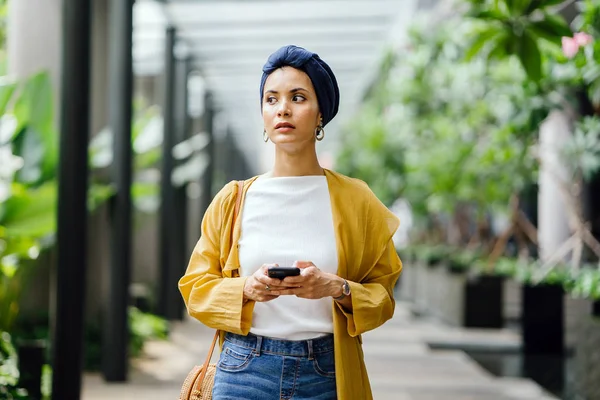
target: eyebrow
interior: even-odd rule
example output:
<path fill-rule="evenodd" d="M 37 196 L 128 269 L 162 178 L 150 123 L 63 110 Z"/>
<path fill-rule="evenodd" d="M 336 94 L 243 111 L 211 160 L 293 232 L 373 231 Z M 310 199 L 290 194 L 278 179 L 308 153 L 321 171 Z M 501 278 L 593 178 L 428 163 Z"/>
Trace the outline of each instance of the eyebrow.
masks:
<path fill-rule="evenodd" d="M 293 93 L 295 93 L 299 91 L 303 91 L 308 92 L 308 90 L 300 87 L 292 89 L 288 92 Z M 267 93 L 271 93 L 275 94 L 279 93 L 278 91 L 274 90 L 268 90 L 264 92 Z"/>

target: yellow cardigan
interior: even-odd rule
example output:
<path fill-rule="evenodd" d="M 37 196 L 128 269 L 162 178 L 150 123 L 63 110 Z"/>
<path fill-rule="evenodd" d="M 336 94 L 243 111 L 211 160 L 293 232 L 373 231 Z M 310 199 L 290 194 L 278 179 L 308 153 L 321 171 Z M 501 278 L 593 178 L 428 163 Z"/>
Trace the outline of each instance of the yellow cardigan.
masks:
<path fill-rule="evenodd" d="M 392 237 L 400 222 L 376 197 L 364 182 L 331 171 L 325 170 L 330 193 L 339 264 L 337 274 L 347 280 L 351 288 L 353 312 L 348 314 L 337 302 L 332 300 L 337 393 L 340 400 L 358 400 L 373 399 L 363 356 L 361 334 L 378 327 L 393 316 L 394 307 L 393 289 L 403 267 L 392 241 Z M 230 239 L 231 226 L 238 186 L 231 181 L 216 195 L 203 218 L 201 238 L 195 247 L 185 274 L 179 281 L 179 288 L 190 315 L 209 327 L 243 335 L 249 334 L 255 301 L 243 302 L 243 290 L 246 278 L 239 275 L 238 241 L 241 233 L 239 217 L 233 229 L 233 244 Z M 245 182 L 242 202 L 248 189 L 256 177 Z"/>

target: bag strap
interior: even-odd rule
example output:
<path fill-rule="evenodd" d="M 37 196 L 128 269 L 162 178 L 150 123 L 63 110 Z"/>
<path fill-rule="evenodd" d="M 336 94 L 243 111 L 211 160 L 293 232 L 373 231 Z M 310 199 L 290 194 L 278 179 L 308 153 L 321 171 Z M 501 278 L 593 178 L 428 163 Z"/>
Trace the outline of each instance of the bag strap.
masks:
<path fill-rule="evenodd" d="M 233 239 L 233 234 L 234 228 L 239 212 L 243 191 L 244 181 L 238 181 L 237 184 L 238 187 L 236 201 L 232 223 L 230 235 L 230 242 L 232 245 Z M 203 367 L 201 374 L 199 378 L 199 384 L 201 385 L 204 379 L 214 351 L 217 341 L 220 336 L 220 330 L 216 330 L 211 346 L 209 350 L 205 361 Z"/>

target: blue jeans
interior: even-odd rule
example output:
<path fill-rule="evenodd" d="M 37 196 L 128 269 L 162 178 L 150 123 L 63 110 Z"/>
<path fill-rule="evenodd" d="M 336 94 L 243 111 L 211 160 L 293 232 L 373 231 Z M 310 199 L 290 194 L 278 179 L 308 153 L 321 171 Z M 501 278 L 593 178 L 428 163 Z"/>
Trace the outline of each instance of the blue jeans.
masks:
<path fill-rule="evenodd" d="M 276 400 L 285 399 L 302 400 L 306 399 L 317 400 L 336 400 L 335 364 L 333 336 L 329 335 L 311 340 L 297 341 L 279 340 L 250 334 L 245 337 L 227 332 L 214 379 L 213 400 Z"/>

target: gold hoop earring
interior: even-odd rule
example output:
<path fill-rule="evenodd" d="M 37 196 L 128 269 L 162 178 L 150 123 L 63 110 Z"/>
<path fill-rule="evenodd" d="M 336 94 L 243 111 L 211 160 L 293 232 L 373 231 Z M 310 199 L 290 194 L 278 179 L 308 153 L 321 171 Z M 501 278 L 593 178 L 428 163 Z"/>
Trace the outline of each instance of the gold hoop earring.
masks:
<path fill-rule="evenodd" d="M 263 140 L 265 143 L 269 141 L 269 137 L 267 133 L 266 134 L 266 130 L 263 130 Z"/>
<path fill-rule="evenodd" d="M 325 135 L 324 129 L 322 123 L 316 128 L 315 135 L 317 141 L 320 141 L 324 139 Z"/>

